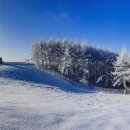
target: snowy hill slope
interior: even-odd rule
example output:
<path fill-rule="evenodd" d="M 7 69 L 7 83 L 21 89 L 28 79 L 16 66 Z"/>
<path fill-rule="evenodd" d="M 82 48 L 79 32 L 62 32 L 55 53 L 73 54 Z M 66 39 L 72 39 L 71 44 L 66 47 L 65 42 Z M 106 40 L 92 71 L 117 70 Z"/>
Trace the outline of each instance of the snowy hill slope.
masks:
<path fill-rule="evenodd" d="M 80 93 L 93 92 L 95 91 L 86 90 L 78 87 L 74 85 L 73 85 L 65 80 L 62 79 L 54 75 L 52 75 L 46 72 L 42 71 L 38 69 L 33 65 L 25 64 L 19 64 L 21 63 L 17 64 L 16 63 L 14 64 L 8 64 L 0 66 L 0 77 L 3 78 L 7 78 L 16 80 L 20 80 L 30 82 L 41 84 L 50 85 L 50 87 L 54 88 L 58 88 L 65 91 Z"/>
<path fill-rule="evenodd" d="M 82 89 L 78 89 L 67 82 L 61 79 L 43 72 L 38 71 L 35 67 L 32 70 L 32 66 L 18 64 L 6 65 L 0 66 L 0 130 L 130 130 L 130 95 L 124 95 L 119 94 L 115 95 L 113 94 L 93 93 L 82 93 L 82 91 L 87 91 Z M 77 90 L 72 93 L 67 91 L 61 91 L 65 89 L 58 89 L 54 86 L 58 85 L 57 80 L 60 83 L 58 88 L 62 88 L 62 84 L 65 88 L 65 85 L 71 85 L 68 87 L 73 87 Z M 44 81 L 40 79 L 41 75 L 45 75 Z M 47 82 L 47 79 L 50 80 L 50 83 Z M 39 74 L 34 76 L 33 74 Z"/>

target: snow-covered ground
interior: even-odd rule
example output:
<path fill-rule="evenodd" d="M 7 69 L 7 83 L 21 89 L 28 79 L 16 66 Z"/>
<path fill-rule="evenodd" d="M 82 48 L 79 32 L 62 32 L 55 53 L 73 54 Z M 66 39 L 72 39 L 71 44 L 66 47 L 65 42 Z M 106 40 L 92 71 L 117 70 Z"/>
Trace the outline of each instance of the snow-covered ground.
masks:
<path fill-rule="evenodd" d="M 0 66 L 0 130 L 130 130 L 130 96 L 128 95 L 115 94 L 93 93 L 90 91 L 79 88 L 53 75 L 53 76 L 45 72 L 37 70 L 34 66 L 28 65 L 13 64 L 4 65 Z"/>

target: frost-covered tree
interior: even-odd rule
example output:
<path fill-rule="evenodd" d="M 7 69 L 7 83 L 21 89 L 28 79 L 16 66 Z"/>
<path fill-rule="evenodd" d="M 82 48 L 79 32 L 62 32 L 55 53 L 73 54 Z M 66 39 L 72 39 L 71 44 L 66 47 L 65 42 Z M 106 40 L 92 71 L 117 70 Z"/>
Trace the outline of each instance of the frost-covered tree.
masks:
<path fill-rule="evenodd" d="M 82 64 L 82 69 L 81 67 L 82 75 L 80 81 L 83 85 L 87 85 L 88 83 L 88 77 L 89 73 L 88 68 L 88 60 L 87 59 L 83 59 Z"/>
<path fill-rule="evenodd" d="M 127 85 L 130 85 L 130 57 L 126 49 L 122 49 L 122 50 L 117 58 L 117 59 L 114 63 L 114 72 L 112 72 L 112 74 L 114 77 L 114 82 L 113 86 L 122 86 L 127 90 L 130 86 Z"/>
<path fill-rule="evenodd" d="M 43 40 L 39 40 L 41 41 L 35 42 L 37 43 L 33 45 L 32 50 L 32 59 L 39 68 L 43 69 L 47 63 L 45 63 L 49 60 L 47 58 L 48 56 L 48 55 L 47 52 L 48 54 L 47 49 L 46 42 Z"/>
<path fill-rule="evenodd" d="M 34 61 L 34 62 L 39 68 L 40 62 L 40 48 L 38 42 L 36 43 L 32 46 L 32 61 Z"/>
<path fill-rule="evenodd" d="M 83 85 L 87 85 L 88 83 L 88 77 L 89 73 L 88 66 L 88 62 L 89 62 L 87 57 L 85 55 L 87 48 L 86 44 L 81 44 L 81 53 L 80 51 L 81 55 L 80 60 L 79 66 L 80 64 L 80 70 L 82 73 L 82 75 L 80 81 Z"/>
<path fill-rule="evenodd" d="M 70 49 L 68 44 L 67 44 L 64 51 L 64 54 L 61 60 L 60 68 L 61 74 L 64 74 L 68 76 L 70 75 L 71 72 L 72 74 L 72 58 L 70 54 Z"/>

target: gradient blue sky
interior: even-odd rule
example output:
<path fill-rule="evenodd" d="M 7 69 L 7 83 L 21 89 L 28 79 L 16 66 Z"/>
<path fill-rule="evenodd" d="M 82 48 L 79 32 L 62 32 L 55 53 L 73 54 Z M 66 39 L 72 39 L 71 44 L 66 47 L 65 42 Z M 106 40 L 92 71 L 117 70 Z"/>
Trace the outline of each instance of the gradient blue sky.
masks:
<path fill-rule="evenodd" d="M 0 55 L 7 61 L 23 61 L 25 59 L 30 57 L 31 49 L 32 44 L 37 40 L 41 39 L 58 38 L 66 38 L 74 40 L 82 40 L 86 39 L 90 45 L 99 45 L 111 49 L 116 52 L 119 52 L 121 48 L 125 45 L 130 52 L 130 2 L 125 0 L 0 0 Z"/>

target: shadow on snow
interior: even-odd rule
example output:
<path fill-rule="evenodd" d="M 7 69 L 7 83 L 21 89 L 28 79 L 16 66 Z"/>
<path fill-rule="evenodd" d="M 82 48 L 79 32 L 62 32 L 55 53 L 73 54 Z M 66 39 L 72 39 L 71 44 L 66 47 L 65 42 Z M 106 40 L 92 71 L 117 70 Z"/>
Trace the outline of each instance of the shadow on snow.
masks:
<path fill-rule="evenodd" d="M 40 70 L 35 67 L 34 65 L 24 64 L 14 63 L 16 64 L 4 64 L 10 69 L 4 70 L 4 71 L 0 69 L 0 77 L 3 78 L 10 78 L 12 79 L 25 81 L 30 82 L 41 84 L 49 85 L 52 88 L 57 88 L 67 92 L 82 93 L 93 93 L 96 91 L 89 89 L 85 89 L 78 87 L 75 86 L 77 85 L 74 85 L 65 80 L 58 77 L 50 74 L 46 72 Z"/>

